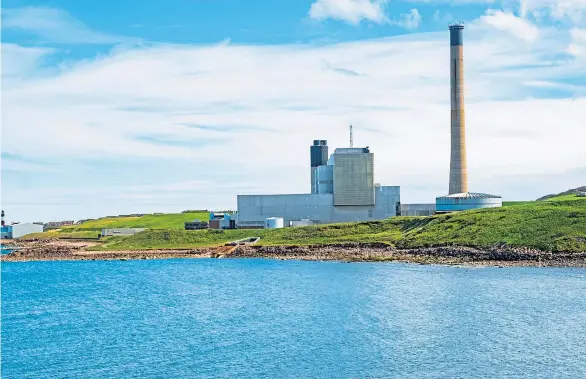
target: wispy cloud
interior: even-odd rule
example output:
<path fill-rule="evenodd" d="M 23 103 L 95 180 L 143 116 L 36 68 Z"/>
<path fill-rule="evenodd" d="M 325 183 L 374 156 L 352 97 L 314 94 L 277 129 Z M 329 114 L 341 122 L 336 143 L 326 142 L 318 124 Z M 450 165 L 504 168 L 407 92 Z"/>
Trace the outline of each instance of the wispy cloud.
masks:
<path fill-rule="evenodd" d="M 549 18 L 560 21 L 565 21 L 575 25 L 584 25 L 586 22 L 586 1 L 582 0 L 519 0 L 519 9 L 521 18 L 531 16 L 537 19 Z"/>
<path fill-rule="evenodd" d="M 119 36 L 107 34 L 93 30 L 71 15 L 63 10 L 46 7 L 25 7 L 23 8 L 8 8 L 2 10 L 2 27 L 7 29 L 16 30 L 37 36 L 42 42 L 61 44 L 103 44 L 134 43 L 138 40 Z"/>
<path fill-rule="evenodd" d="M 573 29 L 570 31 L 571 37 L 571 42 L 567 49 L 568 53 L 569 53 L 578 58 L 586 60 L 586 29 Z"/>
<path fill-rule="evenodd" d="M 493 27 L 493 28 L 510 32 L 517 37 L 528 42 L 534 42 L 539 36 L 539 28 L 526 19 L 516 16 L 511 13 L 498 10 L 491 10 L 486 11 L 485 15 L 481 16 L 478 21 L 481 24 Z"/>
<path fill-rule="evenodd" d="M 24 75 L 30 75 L 41 63 L 40 61 L 45 57 L 55 52 L 52 48 L 38 47 L 23 47 L 16 44 L 2 43 L 1 45 L 2 59 L 2 77 L 5 78 L 20 77 Z"/>
<path fill-rule="evenodd" d="M 398 20 L 391 21 L 391 23 L 399 26 L 409 30 L 414 30 L 418 28 L 422 20 L 422 16 L 417 9 L 410 9 L 409 13 L 405 13 L 401 14 Z"/>
<path fill-rule="evenodd" d="M 385 13 L 385 5 L 388 0 L 317 0 L 310 6 L 309 16 L 313 19 L 321 20 L 328 19 L 333 19 L 346 22 L 354 25 L 359 24 L 362 20 L 371 21 L 377 23 L 381 23 L 387 20 Z"/>

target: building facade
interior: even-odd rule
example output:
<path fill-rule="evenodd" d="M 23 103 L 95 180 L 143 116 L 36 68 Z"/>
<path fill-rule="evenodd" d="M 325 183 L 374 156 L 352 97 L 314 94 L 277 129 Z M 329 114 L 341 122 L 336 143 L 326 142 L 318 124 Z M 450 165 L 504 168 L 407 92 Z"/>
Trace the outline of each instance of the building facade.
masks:
<path fill-rule="evenodd" d="M 340 149 L 336 149 L 329 163 L 333 166 L 333 183 L 334 205 L 339 206 L 371 206 L 375 205 L 374 181 L 373 169 L 374 165 L 374 157 L 368 148 L 344 148 Z"/>
<path fill-rule="evenodd" d="M 264 226 L 265 219 L 271 217 L 283 217 L 285 225 L 292 225 L 297 221 L 308 220 L 312 224 L 367 221 L 368 220 L 380 220 L 395 216 L 400 215 L 400 186 L 380 186 L 374 188 L 375 198 L 375 205 L 334 206 L 334 194 L 295 194 L 273 195 L 238 195 L 237 202 L 238 206 L 237 227 L 242 228 L 259 228 Z"/>

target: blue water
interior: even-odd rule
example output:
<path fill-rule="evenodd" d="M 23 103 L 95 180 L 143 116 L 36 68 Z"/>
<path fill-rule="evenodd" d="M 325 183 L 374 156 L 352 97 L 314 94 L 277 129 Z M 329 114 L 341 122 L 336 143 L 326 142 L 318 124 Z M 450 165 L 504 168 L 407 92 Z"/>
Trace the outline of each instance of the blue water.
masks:
<path fill-rule="evenodd" d="M 354 263 L 203 259 L 197 260 L 53 262 L 2 263 L 2 378 L 389 378 L 586 378 L 586 269 L 519 268 L 464 268 L 377 263 Z"/>

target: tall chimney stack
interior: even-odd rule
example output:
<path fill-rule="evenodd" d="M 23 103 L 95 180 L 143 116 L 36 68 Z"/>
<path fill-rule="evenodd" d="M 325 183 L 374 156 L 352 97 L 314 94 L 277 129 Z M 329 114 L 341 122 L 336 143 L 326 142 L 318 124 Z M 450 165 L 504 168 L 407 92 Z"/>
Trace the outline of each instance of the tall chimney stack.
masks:
<path fill-rule="evenodd" d="M 449 194 L 464 193 L 468 192 L 468 185 L 466 155 L 465 132 L 464 89 L 463 50 L 463 35 L 464 25 L 461 23 L 454 23 L 449 26 L 450 34 L 450 45 L 451 97 L 451 148 L 450 169 Z"/>

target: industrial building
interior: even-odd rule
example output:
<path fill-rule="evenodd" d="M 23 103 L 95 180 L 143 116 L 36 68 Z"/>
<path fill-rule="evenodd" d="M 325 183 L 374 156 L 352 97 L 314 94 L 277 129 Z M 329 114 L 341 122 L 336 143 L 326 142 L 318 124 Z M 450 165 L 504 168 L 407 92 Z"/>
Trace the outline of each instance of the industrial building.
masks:
<path fill-rule="evenodd" d="M 232 214 L 225 212 L 209 212 L 209 229 L 235 229 L 236 225 L 236 222 Z"/>
<path fill-rule="evenodd" d="M 310 193 L 302 194 L 260 195 L 237 195 L 237 227 L 242 228 L 265 228 L 267 218 L 282 218 L 284 225 L 288 226 L 386 219 L 400 214 L 400 186 L 382 186 L 374 183 L 374 154 L 367 148 L 337 148 L 328 160 L 328 146 L 326 140 L 315 140 L 310 149 L 310 174 L 311 180 Z"/>
<path fill-rule="evenodd" d="M 130 236 L 141 232 L 147 229 L 145 228 L 105 228 L 101 230 L 101 235 L 102 237 L 109 236 Z"/>
<path fill-rule="evenodd" d="M 184 223 L 184 229 L 187 230 L 199 230 L 208 229 L 209 225 L 208 222 L 205 222 L 198 219 L 197 219 L 193 221 L 188 221 Z"/>
<path fill-rule="evenodd" d="M 468 176 L 466 156 L 464 86 L 463 33 L 464 27 L 463 23 L 454 23 L 449 26 L 450 34 L 450 84 L 451 106 L 451 144 L 450 165 L 449 192 L 447 196 L 436 197 L 436 213 L 460 211 L 481 208 L 502 207 L 502 197 L 481 193 L 468 193 Z"/>
<path fill-rule="evenodd" d="M 401 204 L 400 208 L 401 210 L 401 216 L 430 216 L 435 214 L 436 208 L 436 203 L 423 203 L 421 204 Z"/>
<path fill-rule="evenodd" d="M 6 225 L 4 217 L 5 217 L 5 212 L 2 210 L 0 213 L 0 239 L 14 239 L 19 238 L 32 233 L 38 233 L 43 232 L 43 223 L 19 223 L 17 222 L 10 225 Z"/>

